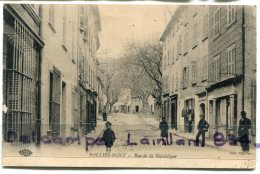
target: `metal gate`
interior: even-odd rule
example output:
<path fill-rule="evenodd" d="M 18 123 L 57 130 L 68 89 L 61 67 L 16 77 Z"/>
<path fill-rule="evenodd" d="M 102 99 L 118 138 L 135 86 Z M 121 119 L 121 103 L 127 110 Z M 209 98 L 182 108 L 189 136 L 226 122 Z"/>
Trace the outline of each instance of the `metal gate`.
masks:
<path fill-rule="evenodd" d="M 7 59 L 7 88 L 6 92 L 7 96 L 7 105 L 9 109 L 6 118 L 6 140 L 9 142 L 18 142 L 29 143 L 31 138 L 33 129 L 32 124 L 32 113 L 35 106 L 35 102 L 33 102 L 33 75 L 36 61 L 35 60 L 35 52 L 33 48 L 33 43 L 34 43 L 32 35 L 28 29 L 20 22 L 14 19 L 14 26 L 13 43 L 9 46 L 8 50 Z"/>

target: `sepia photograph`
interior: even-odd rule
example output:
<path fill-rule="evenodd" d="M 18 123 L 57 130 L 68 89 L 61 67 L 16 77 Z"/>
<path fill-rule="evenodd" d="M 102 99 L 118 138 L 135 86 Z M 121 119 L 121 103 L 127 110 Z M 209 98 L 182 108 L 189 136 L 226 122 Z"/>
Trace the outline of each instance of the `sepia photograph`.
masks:
<path fill-rule="evenodd" d="M 2 63 L 2 166 L 17 167 L 86 167 L 109 168 L 184 168 L 255 169 L 256 163 L 256 6 L 248 5 L 194 5 L 169 3 L 151 4 L 138 4 L 66 3 L 62 4 L 46 3 L 10 3 L 3 4 Z"/>

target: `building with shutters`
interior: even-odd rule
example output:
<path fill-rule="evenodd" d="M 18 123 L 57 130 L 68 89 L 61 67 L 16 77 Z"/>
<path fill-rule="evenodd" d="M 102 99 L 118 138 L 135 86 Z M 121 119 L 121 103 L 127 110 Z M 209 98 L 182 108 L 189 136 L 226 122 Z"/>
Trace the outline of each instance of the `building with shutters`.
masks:
<path fill-rule="evenodd" d="M 8 109 L 6 113 L 3 113 L 3 135 L 5 141 L 10 142 L 19 142 L 28 143 L 33 141 L 39 144 L 40 142 L 39 136 L 35 140 L 35 135 L 40 135 L 40 122 L 41 118 L 40 113 L 40 99 L 41 63 L 42 59 L 41 58 L 40 53 L 44 45 L 44 43 L 40 35 L 40 27 L 41 23 L 40 14 L 40 9 L 39 5 L 17 4 L 5 4 L 3 8 L 4 19 L 3 20 L 4 25 L 3 28 L 4 31 L 3 36 L 3 104 L 7 106 Z"/>
<path fill-rule="evenodd" d="M 163 61 L 162 65 L 163 81 L 163 116 L 166 117 L 168 122 L 171 126 L 171 128 L 184 132 L 195 133 L 195 126 L 199 121 L 199 115 L 205 112 L 206 99 L 205 94 L 205 88 L 207 85 L 207 80 L 208 42 L 208 6 L 180 6 L 175 12 L 161 37 L 161 41 L 163 42 Z M 191 126 L 190 130 L 188 130 L 188 121 L 190 121 Z"/>
<path fill-rule="evenodd" d="M 180 6 L 174 14 L 161 37 L 163 44 L 163 106 L 164 114 L 173 128 L 185 132 L 189 132 L 189 127 L 184 126 L 188 123 L 188 120 L 192 120 L 192 124 L 191 133 L 195 133 L 197 129 L 194 129 L 198 122 L 200 113 L 205 116 L 210 125 L 210 129 L 207 133 L 208 137 L 212 138 L 216 132 L 221 132 L 227 142 L 229 135 L 233 135 L 237 136 L 237 132 L 241 111 L 245 110 L 252 123 L 251 135 L 255 139 L 256 111 L 256 16 L 255 7 L 249 6 L 231 6 Z"/>
<path fill-rule="evenodd" d="M 42 88 L 41 92 L 42 96 L 41 102 L 42 128 L 42 135 L 46 135 L 55 137 L 82 136 L 93 130 L 96 125 L 97 103 L 98 88 L 97 83 L 97 60 L 95 54 L 99 47 L 99 43 L 98 34 L 101 30 L 100 23 L 99 10 L 96 5 L 63 5 L 50 4 L 46 5 L 42 5 L 42 37 L 45 41 L 45 46 L 42 52 Z"/>

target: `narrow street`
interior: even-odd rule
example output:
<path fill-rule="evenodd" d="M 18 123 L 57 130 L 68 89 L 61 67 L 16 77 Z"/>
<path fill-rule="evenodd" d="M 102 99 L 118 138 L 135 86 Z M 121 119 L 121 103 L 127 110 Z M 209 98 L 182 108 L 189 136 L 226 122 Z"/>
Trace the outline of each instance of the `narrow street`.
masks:
<path fill-rule="evenodd" d="M 151 116 L 141 116 L 134 114 L 114 113 L 113 115 L 109 115 L 108 119 L 112 124 L 112 128 L 115 132 L 116 136 L 116 140 L 110 154 L 106 153 L 106 149 L 104 145 L 96 145 L 99 143 L 93 143 L 92 139 L 96 139 L 99 135 L 101 138 L 105 123 L 99 114 L 98 119 L 98 124 L 95 130 L 88 134 L 85 138 L 81 138 L 79 145 L 77 141 L 69 145 L 67 143 L 65 146 L 54 142 L 47 144 L 42 143 L 41 148 L 39 149 L 29 147 L 33 152 L 32 156 L 45 156 L 68 157 L 95 158 L 99 157 L 134 158 L 143 158 L 144 155 L 151 155 L 155 158 L 168 158 L 172 159 L 176 158 L 181 159 L 199 159 L 197 158 L 206 159 L 225 159 L 227 158 L 251 159 L 253 154 L 245 154 L 241 155 L 240 152 L 233 151 L 233 155 L 231 152 L 210 147 L 195 147 L 192 141 L 189 146 L 188 140 L 183 139 L 175 135 L 171 128 L 168 133 L 172 133 L 172 143 L 167 146 L 163 145 L 161 141 L 157 141 L 160 137 L 160 131 L 157 127 L 160 125 L 155 125 L 155 119 Z M 9 156 L 19 156 L 18 151 L 25 147 L 14 147 L 9 150 L 3 152 Z M 142 138 L 147 138 L 149 141 L 149 145 L 140 143 Z M 131 143 L 138 143 L 135 145 L 131 145 L 127 144 L 128 137 Z M 147 124 L 147 120 L 151 120 L 154 119 L 153 124 Z M 86 149 L 86 144 L 87 138 L 89 143 L 87 152 Z M 170 137 L 168 142 L 170 143 Z"/>

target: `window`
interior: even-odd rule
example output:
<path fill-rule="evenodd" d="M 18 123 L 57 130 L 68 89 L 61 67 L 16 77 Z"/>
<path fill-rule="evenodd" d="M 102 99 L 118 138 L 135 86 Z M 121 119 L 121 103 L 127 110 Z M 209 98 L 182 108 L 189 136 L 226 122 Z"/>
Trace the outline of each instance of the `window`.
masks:
<path fill-rule="evenodd" d="M 188 67 L 184 67 L 183 70 L 183 82 L 181 83 L 183 83 L 182 87 L 185 88 L 188 86 L 189 78 L 189 68 Z"/>
<path fill-rule="evenodd" d="M 180 34 L 179 37 L 177 48 L 176 56 L 176 60 L 180 58 L 179 57 L 181 56 L 182 49 L 181 51 L 182 47 L 181 48 L 182 44 L 182 39 Z"/>
<path fill-rule="evenodd" d="M 203 18 L 203 40 L 207 38 L 208 36 L 209 21 L 208 20 L 208 14 L 206 14 Z"/>
<path fill-rule="evenodd" d="M 206 54 L 203 58 L 202 63 L 202 81 L 203 81 L 207 80 L 208 68 L 208 58 L 206 57 L 208 57 Z"/>
<path fill-rule="evenodd" d="M 88 26 L 89 20 L 88 22 L 89 18 L 88 20 L 88 15 L 83 16 L 85 17 L 84 26 L 84 40 L 87 41 L 88 41 L 88 37 L 89 39 L 88 34 L 88 28 L 89 30 Z M 85 8 L 85 13 L 86 15 L 87 11 Z"/>
<path fill-rule="evenodd" d="M 63 5 L 63 26 L 62 39 L 62 43 L 66 50 L 67 38 L 67 36 L 66 31 L 67 33 L 66 29 L 67 31 L 66 27 L 67 29 L 67 14 L 66 7 L 67 6 Z"/>
<path fill-rule="evenodd" d="M 80 28 L 83 32 L 85 25 L 85 10 L 83 4 L 82 6 L 81 4 L 80 9 L 79 16 L 80 14 L 79 20 L 80 24 Z"/>
<path fill-rule="evenodd" d="M 51 4 L 49 6 L 49 23 L 54 30 L 55 15 L 54 10 L 54 6 L 55 5 Z"/>
<path fill-rule="evenodd" d="M 220 35 L 220 16 L 221 16 L 220 12 L 220 8 L 219 8 L 215 11 L 214 16 L 214 33 L 216 38 L 218 35 Z"/>
<path fill-rule="evenodd" d="M 192 67 L 191 74 L 192 72 L 191 77 L 191 82 L 193 85 L 196 84 L 197 80 L 197 61 L 192 61 L 191 64 L 191 69 Z"/>
<path fill-rule="evenodd" d="M 234 5 L 231 5 L 227 6 L 227 24 L 229 25 L 233 23 L 236 19 L 236 6 Z"/>
<path fill-rule="evenodd" d="M 35 118 L 35 114 L 36 102 L 35 98 L 37 93 L 35 86 L 37 81 L 36 76 L 38 75 L 37 70 L 38 63 L 37 62 L 38 55 L 34 47 L 34 42 L 33 35 L 19 20 L 14 20 L 14 36 L 12 40 L 8 39 L 6 45 L 8 48 L 6 51 L 5 55 L 7 59 L 6 72 L 7 77 L 6 82 L 7 87 L 5 92 L 6 96 L 8 110 L 6 120 L 6 135 L 8 139 L 10 133 L 13 133 L 14 137 L 14 141 L 21 141 L 20 139 L 22 135 L 31 135 L 33 127 L 32 126 L 33 119 Z"/>
<path fill-rule="evenodd" d="M 193 48 L 197 46 L 197 34 L 198 36 L 197 31 L 197 23 L 195 23 L 193 27 Z"/>
<path fill-rule="evenodd" d="M 184 54 L 187 54 L 188 50 L 188 32 L 186 32 L 184 36 Z"/>
<path fill-rule="evenodd" d="M 220 54 L 218 55 L 215 57 L 214 56 L 213 65 L 213 74 L 214 72 L 213 78 L 214 82 L 216 82 L 220 81 Z"/>
<path fill-rule="evenodd" d="M 52 135 L 57 136 L 61 135 L 60 134 L 60 97 L 61 91 L 60 87 L 61 81 L 61 75 L 59 70 L 57 70 L 54 66 L 53 71 L 50 72 L 50 96 L 49 101 L 50 99 L 49 110 L 49 130 L 53 131 L 52 132 Z"/>
<path fill-rule="evenodd" d="M 227 50 L 228 68 L 227 66 L 228 70 L 227 68 L 228 77 L 233 77 L 235 74 L 235 67 L 236 55 L 236 51 L 235 44 L 231 45 L 230 48 L 229 46 Z"/>
<path fill-rule="evenodd" d="M 174 84 L 175 80 L 174 82 L 175 78 L 174 80 L 174 73 L 172 76 L 172 81 L 171 86 L 172 92 L 174 92 L 174 88 L 175 88 Z"/>
<path fill-rule="evenodd" d="M 172 44 L 172 60 L 171 62 L 173 65 L 175 60 L 174 59 L 174 44 Z"/>

